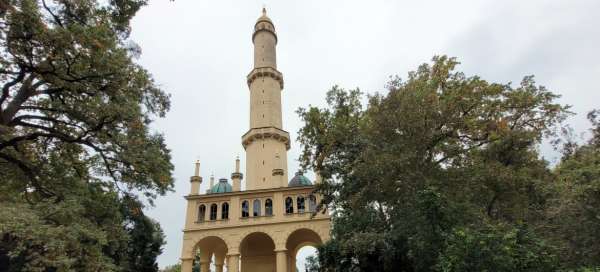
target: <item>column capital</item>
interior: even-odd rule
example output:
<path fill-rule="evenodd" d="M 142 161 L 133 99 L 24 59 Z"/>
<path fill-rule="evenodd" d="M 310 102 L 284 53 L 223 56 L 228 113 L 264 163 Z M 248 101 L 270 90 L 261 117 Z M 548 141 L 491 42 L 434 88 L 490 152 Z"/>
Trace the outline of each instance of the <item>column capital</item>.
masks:
<path fill-rule="evenodd" d="M 238 256 L 241 254 L 238 252 L 234 252 L 226 254 L 226 256 L 230 257 L 231 256 Z"/>
<path fill-rule="evenodd" d="M 288 251 L 287 248 L 277 248 L 273 251 L 277 253 L 281 252 L 285 252 L 284 253 Z"/>

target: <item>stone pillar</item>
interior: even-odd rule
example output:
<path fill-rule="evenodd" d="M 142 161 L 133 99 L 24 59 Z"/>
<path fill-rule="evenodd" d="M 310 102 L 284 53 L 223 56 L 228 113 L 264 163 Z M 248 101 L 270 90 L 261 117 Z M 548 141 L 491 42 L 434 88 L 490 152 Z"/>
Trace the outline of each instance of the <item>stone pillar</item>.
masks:
<path fill-rule="evenodd" d="M 210 261 L 200 261 L 200 270 L 201 272 L 208 271 L 206 272 L 210 271 Z"/>
<path fill-rule="evenodd" d="M 290 256 L 290 271 L 295 272 L 296 272 L 296 256 Z"/>
<path fill-rule="evenodd" d="M 280 250 L 275 250 L 276 254 L 276 272 L 287 272 L 287 257 L 286 250 L 284 249 Z"/>
<path fill-rule="evenodd" d="M 200 252 L 200 262 L 199 260 L 200 268 L 201 272 L 210 271 L 210 265 L 212 254 L 209 253 L 209 252 L 202 250 Z"/>
<path fill-rule="evenodd" d="M 223 253 L 219 254 L 215 254 L 215 264 L 216 272 L 223 272 L 223 269 L 225 254 Z"/>
<path fill-rule="evenodd" d="M 193 259 L 191 258 L 187 259 L 181 259 L 181 272 L 192 272 L 193 264 Z"/>
<path fill-rule="evenodd" d="M 228 272 L 239 272 L 239 258 L 240 254 L 238 253 L 234 253 L 232 254 L 228 254 L 227 257 L 227 264 Z"/>

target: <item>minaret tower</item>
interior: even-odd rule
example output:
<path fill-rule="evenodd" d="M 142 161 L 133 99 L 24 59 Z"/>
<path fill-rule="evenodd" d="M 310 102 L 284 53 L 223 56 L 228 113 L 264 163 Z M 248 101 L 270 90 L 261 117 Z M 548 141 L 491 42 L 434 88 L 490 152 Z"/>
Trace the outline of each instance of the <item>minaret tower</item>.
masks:
<path fill-rule="evenodd" d="M 261 17 L 257 20 L 252 37 L 254 45 L 254 67 L 247 77 L 247 82 L 250 92 L 250 130 L 242 136 L 242 144 L 246 151 L 246 190 L 262 189 L 283 187 L 287 186 L 287 151 L 290 147 L 290 134 L 282 129 L 281 93 L 283 88 L 283 76 L 277 69 L 276 60 L 276 51 L 277 37 L 273 23 L 266 15 L 266 10 L 263 8 Z"/>

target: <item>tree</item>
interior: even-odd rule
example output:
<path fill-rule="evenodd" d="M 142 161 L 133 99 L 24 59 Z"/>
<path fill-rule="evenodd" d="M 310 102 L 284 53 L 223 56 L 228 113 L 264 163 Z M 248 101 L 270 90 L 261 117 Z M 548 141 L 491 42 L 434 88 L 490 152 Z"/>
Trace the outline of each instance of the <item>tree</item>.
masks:
<path fill-rule="evenodd" d="M 173 188 L 171 156 L 162 135 L 150 131 L 149 126 L 155 117 L 163 117 L 169 108 L 169 96 L 156 86 L 150 74 L 132 59 L 141 53 L 138 46 L 128 40 L 130 20 L 147 1 L 141 0 L 93 1 L 7 0 L 0 4 L 0 151 L 0 204 L 3 208 L 0 220 L 0 265 L 8 266 L 13 271 L 29 270 L 42 271 L 111 271 L 115 270 L 156 271 L 154 260 L 164 242 L 159 226 L 144 216 L 142 201 L 149 201 Z"/>
<path fill-rule="evenodd" d="M 573 269 L 581 267 L 596 267 L 600 269 L 600 220 L 600 124 L 599 111 L 595 110 L 588 113 L 588 118 L 592 124 L 592 137 L 581 146 L 569 141 L 562 158 L 555 171 L 559 178 L 554 187 L 555 195 L 550 216 L 550 220 L 555 223 L 547 227 L 550 236 L 556 239 L 562 250 L 561 260 L 568 268 Z"/>
<path fill-rule="evenodd" d="M 388 93 L 370 96 L 365 110 L 361 103 L 362 93 L 357 89 L 348 91 L 334 86 L 327 94 L 328 107 L 299 109 L 298 113 L 305 124 L 299 132 L 298 140 L 304 146 L 300 159 L 303 167 L 317 171 L 325 181 L 316 188 L 324 197 L 321 204 L 333 211 L 332 240 L 319 249 L 320 266 L 326 271 L 426 271 L 439 269 L 441 260 L 466 257 L 448 249 L 451 236 L 464 229 L 478 233 L 501 230 L 511 234 L 518 224 L 526 234 L 532 224 L 543 217 L 546 206 L 545 187 L 554 178 L 545 161 L 539 158 L 536 147 L 545 136 L 551 136 L 568 114 L 567 107 L 554 102 L 558 96 L 541 86 L 537 86 L 532 76 L 525 77 L 516 89 L 509 84 L 490 83 L 476 76 L 468 77 L 454 70 L 458 63 L 455 59 L 442 56 L 433 58 L 432 65 L 425 64 L 409 74 L 407 81 L 393 77 L 388 84 Z M 542 259 L 551 257 L 553 248 L 544 246 L 545 242 L 532 235 L 533 242 L 522 244 Z M 487 237 L 476 234 L 475 239 Z"/>
<path fill-rule="evenodd" d="M 168 266 L 161 270 L 161 272 L 181 272 L 181 264 L 178 263 L 178 264 Z"/>

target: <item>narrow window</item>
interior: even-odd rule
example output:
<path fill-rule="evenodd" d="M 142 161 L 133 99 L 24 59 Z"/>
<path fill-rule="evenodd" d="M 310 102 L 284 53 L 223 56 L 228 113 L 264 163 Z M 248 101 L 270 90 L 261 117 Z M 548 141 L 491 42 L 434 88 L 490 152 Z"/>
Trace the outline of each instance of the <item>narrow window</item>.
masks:
<path fill-rule="evenodd" d="M 311 194 L 309 197 L 309 211 L 311 212 L 315 212 L 316 210 L 317 203 L 316 202 L 316 198 L 315 196 Z"/>
<path fill-rule="evenodd" d="M 198 213 L 198 220 L 196 221 L 200 222 L 203 222 L 205 220 L 206 206 L 202 204 L 202 205 L 199 206 Z"/>
<path fill-rule="evenodd" d="M 263 166 L 265 163 L 264 159 L 262 162 Z"/>
<path fill-rule="evenodd" d="M 242 204 L 242 217 L 244 218 L 249 217 L 249 206 L 248 201 L 243 201 Z"/>
<path fill-rule="evenodd" d="M 305 209 L 305 200 L 303 196 L 298 196 L 297 199 L 297 205 L 298 213 L 304 213 Z"/>
<path fill-rule="evenodd" d="M 294 209 L 293 208 L 293 201 L 291 197 L 287 197 L 285 201 L 286 213 L 287 214 L 292 214 Z"/>
<path fill-rule="evenodd" d="M 228 219 L 229 204 L 226 202 L 222 204 L 222 210 L 221 219 Z"/>
<path fill-rule="evenodd" d="M 210 208 L 210 220 L 216 220 L 217 218 L 217 208 L 218 210 L 217 204 L 212 204 Z"/>
<path fill-rule="evenodd" d="M 255 199 L 253 202 L 253 216 L 256 217 L 261 215 L 261 204 L 259 199 Z"/>
<path fill-rule="evenodd" d="M 266 199 L 265 204 L 265 215 L 267 216 L 271 216 L 273 215 L 273 211 L 272 200 L 270 199 Z"/>

